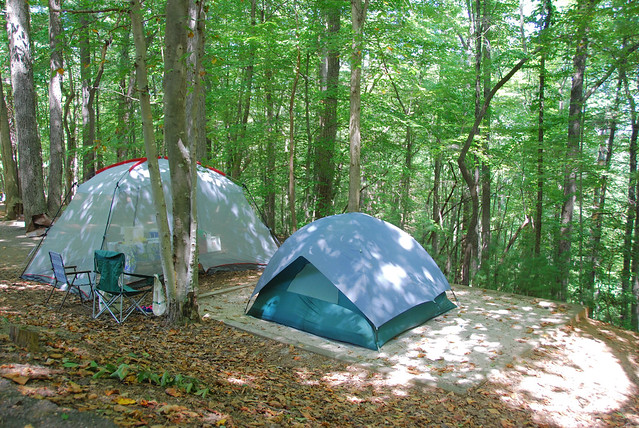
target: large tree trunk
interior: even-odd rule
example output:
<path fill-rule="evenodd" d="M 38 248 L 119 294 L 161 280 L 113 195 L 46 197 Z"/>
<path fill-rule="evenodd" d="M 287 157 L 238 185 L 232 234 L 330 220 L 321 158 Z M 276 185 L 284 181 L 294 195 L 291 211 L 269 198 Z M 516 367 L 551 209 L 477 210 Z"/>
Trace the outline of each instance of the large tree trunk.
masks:
<path fill-rule="evenodd" d="M 31 51 L 29 5 L 24 0 L 8 0 L 6 4 L 6 10 L 7 32 L 9 40 L 12 85 L 15 104 L 15 121 L 17 136 L 19 156 L 19 168 L 22 187 L 22 199 L 26 225 L 29 226 L 32 216 L 46 212 L 46 205 L 43 180 L 41 143 L 38 134 L 36 118 L 36 98 L 33 71 L 33 60 Z"/>
<path fill-rule="evenodd" d="M 2 77 L 0 75 L 0 142 L 2 157 L 2 168 L 4 180 L 5 204 L 5 218 L 8 220 L 16 220 L 21 212 L 21 203 L 18 177 L 18 173 L 11 136 L 7 107 L 4 94 Z"/>
<path fill-rule="evenodd" d="M 335 42 L 339 34 L 341 26 L 341 8 L 334 4 L 326 5 L 325 14 L 327 31 L 325 53 L 320 72 L 322 84 L 322 92 L 323 108 L 320 112 L 319 124 L 320 128 L 320 135 L 315 145 L 315 151 L 317 190 L 317 200 L 315 212 L 316 219 L 332 214 L 334 191 L 334 178 L 335 170 L 333 158 L 335 150 L 338 125 L 337 111 L 340 59 L 339 44 Z"/>
<path fill-rule="evenodd" d="M 160 238 L 161 263 L 166 290 L 172 290 L 172 294 L 176 295 L 175 270 L 172 257 L 171 240 L 166 203 L 159 168 L 151 106 L 147 73 L 146 68 L 146 47 L 142 23 L 140 0 L 132 0 L 131 5 L 131 18 L 133 35 L 136 49 L 136 60 L 135 65 L 136 69 L 137 85 L 139 91 L 144 140 L 151 183 L 152 198 L 157 215 L 157 222 Z"/>
<path fill-rule="evenodd" d="M 535 238 L 534 251 L 535 257 L 539 258 L 541 251 L 541 243 L 543 219 L 543 209 L 544 187 L 545 176 L 544 171 L 544 130 L 545 96 L 546 74 L 546 52 L 542 51 L 540 56 L 538 94 L 538 120 L 537 149 L 537 194 L 535 220 L 533 224 L 535 229 Z M 553 9 L 551 0 L 543 0 L 543 9 L 544 17 L 542 31 L 544 35 L 552 21 Z"/>
<path fill-rule="evenodd" d="M 47 204 L 49 213 L 54 216 L 59 209 L 62 202 L 63 193 L 64 155 L 64 140 L 62 98 L 62 87 L 63 65 L 62 54 L 63 38 L 60 14 L 60 0 L 49 0 L 49 30 L 50 62 L 49 102 L 50 116 L 49 151 L 50 155 L 49 162 L 49 184 Z"/>
<path fill-rule="evenodd" d="M 189 139 L 186 114 L 187 84 L 187 72 L 184 58 L 188 53 L 188 16 L 189 0 L 168 0 L 166 8 L 165 59 L 164 79 L 165 87 L 164 121 L 165 141 L 169 160 L 173 202 L 173 259 L 176 277 L 176 286 L 175 295 L 170 295 L 168 301 L 169 319 L 174 323 L 199 319 L 196 296 L 192 290 L 197 289 L 196 238 L 196 179 L 195 147 Z"/>
<path fill-rule="evenodd" d="M 637 119 L 636 105 L 633 95 L 630 90 L 625 72 L 622 66 L 620 75 L 623 80 L 626 97 L 628 100 L 632 131 L 630 139 L 630 169 L 629 173 L 630 181 L 628 192 L 629 205 L 628 210 L 626 228 L 624 236 L 624 264 L 622 276 L 622 298 L 621 321 L 623 326 L 630 317 L 630 323 L 633 329 L 638 330 L 638 323 L 637 302 L 639 298 L 639 207 L 636 196 L 639 191 L 639 181 L 636 177 L 637 167 L 637 141 L 639 133 L 639 123 Z M 632 259 L 628 267 L 628 258 Z M 629 283 L 629 276 L 633 280 Z"/>
<path fill-rule="evenodd" d="M 349 177 L 348 212 L 356 212 L 360 210 L 361 168 L 360 162 L 361 142 L 361 82 L 362 68 L 363 26 L 365 21 L 369 0 L 365 0 L 363 4 L 361 0 L 351 0 L 352 22 L 352 29 L 353 37 L 351 51 L 350 107 L 349 135 L 350 147 L 350 160 Z"/>
<path fill-rule="evenodd" d="M 588 47 L 587 22 L 586 16 L 592 6 L 593 0 L 579 0 L 578 9 L 584 14 L 576 37 L 577 43 L 576 52 L 573 58 L 573 72 L 570 99 L 568 123 L 567 147 L 567 153 L 564 177 L 564 202 L 562 206 L 560 236 L 558 245 L 559 283 L 554 297 L 560 300 L 566 300 L 572 262 L 571 254 L 572 234 L 572 221 L 576 199 L 578 169 L 580 154 L 580 141 L 584 99 L 584 79 Z"/>

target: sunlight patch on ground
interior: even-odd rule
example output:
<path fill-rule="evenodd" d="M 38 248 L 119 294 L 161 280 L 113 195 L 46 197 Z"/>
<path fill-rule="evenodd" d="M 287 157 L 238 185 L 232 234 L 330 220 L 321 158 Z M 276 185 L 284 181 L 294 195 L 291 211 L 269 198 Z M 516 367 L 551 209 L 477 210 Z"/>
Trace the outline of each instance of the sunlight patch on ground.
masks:
<path fill-rule="evenodd" d="M 603 342 L 587 335 L 580 334 L 578 329 L 575 334 L 569 335 L 562 331 L 543 343 L 540 349 L 535 350 L 531 359 L 523 359 L 515 366 L 513 371 L 496 376 L 492 381 L 507 385 L 511 392 L 503 399 L 513 405 L 528 405 L 540 418 L 539 422 L 554 424 L 565 427 L 587 427 L 606 426 L 598 415 L 615 412 L 637 393 L 633 384 L 621 363 L 610 348 Z"/>

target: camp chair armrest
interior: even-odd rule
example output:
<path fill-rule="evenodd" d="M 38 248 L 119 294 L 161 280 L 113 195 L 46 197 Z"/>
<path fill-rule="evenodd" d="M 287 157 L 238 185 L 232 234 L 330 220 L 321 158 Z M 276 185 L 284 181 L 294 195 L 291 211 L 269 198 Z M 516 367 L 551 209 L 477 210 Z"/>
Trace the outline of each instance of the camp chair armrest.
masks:
<path fill-rule="evenodd" d="M 128 283 L 127 286 L 133 289 L 137 289 L 145 287 L 152 285 L 155 276 L 149 275 L 138 274 L 132 273 L 126 273 L 125 271 L 125 275 L 130 277 L 139 278 L 139 279 L 131 283 Z"/>
<path fill-rule="evenodd" d="M 75 271 L 77 270 L 77 266 L 75 265 L 65 265 L 64 268 L 66 270 L 70 270 Z"/>

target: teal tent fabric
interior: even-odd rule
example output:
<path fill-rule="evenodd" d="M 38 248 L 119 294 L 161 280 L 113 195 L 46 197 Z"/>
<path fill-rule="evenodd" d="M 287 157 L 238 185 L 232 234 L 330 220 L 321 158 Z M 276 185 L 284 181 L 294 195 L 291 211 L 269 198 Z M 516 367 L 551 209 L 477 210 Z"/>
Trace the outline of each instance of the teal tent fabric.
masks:
<path fill-rule="evenodd" d="M 304 227 L 287 239 L 269 262 L 252 295 L 253 303 L 248 311 L 249 315 L 286 325 L 324 337 L 354 344 L 376 350 L 397 335 L 455 307 L 445 296 L 450 287 L 445 277 L 432 258 L 411 236 L 391 224 L 361 213 L 350 213 L 320 219 Z"/>

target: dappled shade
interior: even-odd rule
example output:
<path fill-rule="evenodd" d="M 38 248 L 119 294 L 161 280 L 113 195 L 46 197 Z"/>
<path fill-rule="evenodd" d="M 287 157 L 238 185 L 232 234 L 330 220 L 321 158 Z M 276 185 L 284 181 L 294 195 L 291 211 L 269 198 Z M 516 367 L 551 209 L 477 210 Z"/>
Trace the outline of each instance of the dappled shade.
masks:
<path fill-rule="evenodd" d="M 291 326 L 317 335 L 376 349 L 397 335 L 455 307 L 448 299 L 445 292 L 451 288 L 439 267 L 421 245 L 405 232 L 389 223 L 361 213 L 350 213 L 323 218 L 304 227 L 291 236 L 273 256 L 252 295 L 257 297 L 248 311 L 249 315 Z"/>

